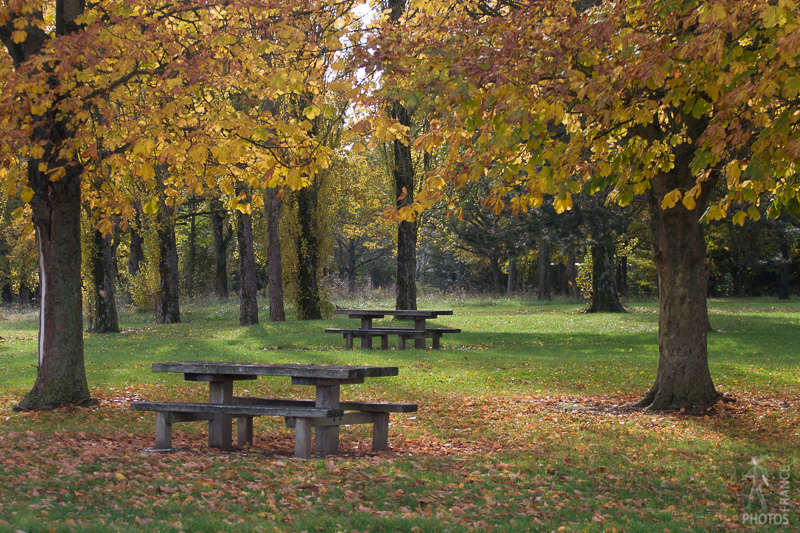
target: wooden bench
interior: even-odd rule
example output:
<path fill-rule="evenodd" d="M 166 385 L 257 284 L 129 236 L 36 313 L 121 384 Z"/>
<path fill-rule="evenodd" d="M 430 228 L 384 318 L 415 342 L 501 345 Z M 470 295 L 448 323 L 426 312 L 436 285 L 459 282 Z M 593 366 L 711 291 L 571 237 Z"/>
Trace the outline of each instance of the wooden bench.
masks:
<path fill-rule="evenodd" d="M 388 429 L 390 413 L 409 413 L 416 412 L 418 408 L 417 404 L 406 403 L 366 402 L 356 401 L 339 401 L 339 408 L 345 411 L 342 416 L 330 419 L 320 418 L 311 418 L 311 426 L 316 428 L 321 427 L 361 424 L 373 424 L 372 451 L 384 451 L 388 449 Z M 315 406 L 315 402 L 311 400 L 274 398 L 242 397 L 234 396 L 233 404 L 244 404 L 268 407 L 311 408 Z M 252 444 L 252 417 L 239 420 L 239 438 Z M 290 428 L 295 428 L 300 418 L 296 416 L 286 416 L 286 425 Z"/>
<path fill-rule="evenodd" d="M 462 329 L 456 328 L 426 328 L 424 332 L 424 338 L 432 338 L 432 349 L 441 349 L 440 340 L 443 334 L 448 333 L 460 333 Z M 413 336 L 406 337 L 406 334 L 399 334 L 399 349 L 405 349 L 405 342 L 407 338 L 417 338 Z"/>
<path fill-rule="evenodd" d="M 343 417 L 344 411 L 340 408 L 319 408 L 312 405 L 289 404 L 257 405 L 251 402 L 231 404 L 159 402 L 132 402 L 130 408 L 135 411 L 154 411 L 156 415 L 156 450 L 164 451 L 172 449 L 172 423 L 199 421 L 212 421 L 217 417 L 229 417 L 238 418 L 237 444 L 241 446 L 247 443 L 252 443 L 252 419 L 256 416 L 281 416 L 292 420 L 292 425 L 295 429 L 295 456 L 299 458 L 309 458 L 311 454 L 311 430 L 314 421 L 324 420 L 332 422 Z M 230 443 L 213 443 L 208 444 L 229 449 Z"/>
<path fill-rule="evenodd" d="M 372 327 L 368 329 L 354 328 L 325 328 L 326 333 L 340 333 L 344 336 L 346 343 L 346 349 L 353 349 L 353 337 L 361 337 L 361 349 L 372 349 L 372 337 L 379 337 L 381 341 L 381 349 L 388 349 L 388 335 L 397 335 L 399 340 L 398 345 L 398 349 L 404 350 L 406 346 L 406 341 L 410 339 L 432 338 L 432 349 L 441 349 L 440 340 L 443 334 L 448 333 L 459 333 L 462 331 L 457 328 L 427 328 L 423 330 L 415 330 L 407 328 Z"/>

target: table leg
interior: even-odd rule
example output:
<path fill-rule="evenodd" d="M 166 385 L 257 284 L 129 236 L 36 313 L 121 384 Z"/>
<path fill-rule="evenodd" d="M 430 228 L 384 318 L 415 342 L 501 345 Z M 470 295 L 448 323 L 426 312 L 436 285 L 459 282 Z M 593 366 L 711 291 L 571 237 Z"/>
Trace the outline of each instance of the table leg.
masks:
<path fill-rule="evenodd" d="M 414 347 L 417 349 L 426 349 L 426 341 L 424 335 L 414 339 Z M 416 318 L 414 322 L 415 324 L 415 330 L 420 331 L 424 331 L 426 327 L 426 318 Z"/>
<path fill-rule="evenodd" d="M 246 417 L 239 417 L 237 420 L 237 446 L 242 447 L 248 445 L 252 446 L 253 442 L 253 417 L 248 416 Z"/>
<path fill-rule="evenodd" d="M 372 451 L 384 451 L 388 450 L 388 435 L 389 413 L 373 413 L 373 430 Z"/>
<path fill-rule="evenodd" d="M 372 349 L 372 339 L 371 335 L 365 335 L 361 337 L 361 349 Z M 361 317 L 361 330 L 368 330 L 372 329 L 372 317 Z"/>
<path fill-rule="evenodd" d="M 337 452 L 339 448 L 339 426 L 316 427 L 316 440 L 315 447 L 317 452 L 323 455 Z M 316 407 L 331 408 L 339 408 L 340 389 L 340 385 L 316 385 Z"/>
<path fill-rule="evenodd" d="M 361 348 L 364 349 L 371 349 L 372 347 L 372 336 L 368 334 L 361 336 Z"/>
<path fill-rule="evenodd" d="M 156 412 L 156 449 L 163 450 L 172 448 L 172 426 L 169 414 L 162 412 Z"/>
<path fill-rule="evenodd" d="M 297 418 L 295 426 L 295 457 L 302 459 L 309 459 L 311 456 L 311 428 L 312 426 L 310 418 Z M 319 428 L 318 431 L 318 438 L 319 436 Z"/>
<path fill-rule="evenodd" d="M 230 449 L 232 444 L 232 416 L 228 415 L 214 415 L 209 422 L 209 446 L 225 449 Z M 209 403 L 224 404 L 231 404 L 233 393 L 233 381 L 210 381 Z"/>

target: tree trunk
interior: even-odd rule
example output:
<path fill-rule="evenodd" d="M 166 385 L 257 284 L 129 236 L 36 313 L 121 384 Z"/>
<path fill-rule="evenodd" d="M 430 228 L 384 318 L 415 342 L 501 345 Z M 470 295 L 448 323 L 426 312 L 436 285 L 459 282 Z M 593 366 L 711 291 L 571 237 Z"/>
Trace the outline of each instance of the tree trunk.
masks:
<path fill-rule="evenodd" d="M 416 276 L 418 228 L 418 222 L 400 221 L 398 228 L 396 286 L 396 309 L 417 310 L 417 299 Z M 396 139 L 393 143 L 393 166 L 392 171 L 395 190 L 396 206 L 399 209 L 414 202 L 415 182 L 415 175 L 410 144 Z M 411 118 L 407 109 L 400 102 L 393 102 L 391 114 L 394 119 L 404 126 L 411 127 Z M 393 22 L 399 21 L 405 10 L 406 0 L 389 0 L 390 17 Z"/>
<path fill-rule="evenodd" d="M 40 313 L 37 378 L 31 390 L 14 409 L 52 408 L 72 403 L 87 403 L 91 401 L 86 376 L 84 359 L 81 279 L 81 183 L 82 165 L 77 161 L 67 161 L 60 158 L 61 148 L 74 136 L 69 117 L 62 119 L 52 110 L 44 116 L 30 116 L 33 120 L 40 121 L 31 138 L 32 145 L 44 147 L 43 159 L 29 158 L 27 162 L 28 185 L 34 192 L 31 202 L 33 223 L 38 245 L 40 290 Z M 29 24 L 25 31 L 25 39 L 20 43 L 11 41 L 6 31 L 3 40 L 16 68 L 25 61 L 40 54 L 48 39 L 40 25 L 41 11 L 27 16 Z M 84 0 L 61 0 L 56 3 L 55 24 L 57 36 L 78 31 L 74 21 L 84 10 Z M 51 181 L 46 173 L 39 169 L 40 162 L 51 169 L 64 168 L 66 174 L 56 181 Z M 57 95 L 59 79 L 51 78 L 49 82 Z"/>
<path fill-rule="evenodd" d="M 191 301 L 195 299 L 195 286 L 194 282 L 195 276 L 196 252 L 196 216 L 194 213 L 194 204 L 192 207 L 193 212 L 190 214 L 189 221 L 189 235 L 188 250 L 186 287 L 187 295 Z"/>
<path fill-rule="evenodd" d="M 3 305 L 9 305 L 13 304 L 14 295 L 13 290 L 10 284 L 4 284 L 2 288 L 2 297 L 1 297 Z"/>
<path fill-rule="evenodd" d="M 514 257 L 509 257 L 508 265 L 507 290 L 507 296 L 511 297 L 514 293 L 516 286 L 516 265 Z"/>
<path fill-rule="evenodd" d="M 158 224 L 157 230 L 159 249 L 159 263 L 160 285 L 156 317 L 156 324 L 180 323 L 178 254 L 175 233 L 173 211 L 162 202 L 157 214 Z"/>
<path fill-rule="evenodd" d="M 789 246 L 784 237 L 780 243 L 781 255 L 779 289 L 778 296 L 779 300 L 790 300 L 790 269 L 791 267 L 789 257 Z"/>
<path fill-rule="evenodd" d="M 297 191 L 299 224 L 298 261 L 298 318 L 302 320 L 317 320 L 322 318 L 320 307 L 319 286 L 317 270 L 318 237 L 316 207 L 317 193 L 313 184 Z"/>
<path fill-rule="evenodd" d="M 120 331 L 116 306 L 113 246 L 111 235 L 104 235 L 95 229 L 94 234 L 94 246 L 92 260 L 95 303 L 94 321 L 91 329 L 93 333 L 116 333 Z"/>
<path fill-rule="evenodd" d="M 626 254 L 617 258 L 616 273 L 616 283 L 618 292 L 622 295 L 627 295 L 628 277 L 628 263 Z"/>
<path fill-rule="evenodd" d="M 82 300 L 81 288 L 80 168 L 77 164 L 66 166 L 66 175 L 57 181 L 51 181 L 38 169 L 39 161 L 31 159 L 28 163 L 28 184 L 35 192 L 32 202 L 33 220 L 38 245 L 40 288 L 40 312 L 37 377 L 32 389 L 15 408 L 19 410 L 32 409 L 48 409 L 73 403 L 91 402 L 84 364 Z M 51 147 L 49 155 L 54 166 L 65 164 L 57 159 L 57 149 Z"/>
<path fill-rule="evenodd" d="M 538 267 L 538 300 L 551 300 L 550 253 L 550 242 L 548 237 L 542 236 L 539 240 Z"/>
<path fill-rule="evenodd" d="M 696 184 L 689 167 L 694 151 L 694 144 L 686 143 L 675 148 L 675 167 L 670 173 L 657 175 L 652 182 L 653 188 L 650 194 L 650 221 L 655 264 L 657 268 L 659 284 L 659 362 L 655 383 L 638 405 L 654 410 L 679 409 L 713 405 L 720 397 L 713 384 L 708 363 L 707 344 L 708 325 L 706 267 L 706 248 L 700 218 L 706 207 L 714 179 L 704 182 L 702 192 L 696 200 L 696 208 L 688 211 L 680 201 L 671 209 L 660 209 L 664 195 L 675 189 L 688 190 Z M 697 123 L 690 116 L 682 115 L 690 134 Z"/>
<path fill-rule="evenodd" d="M 280 221 L 281 202 L 276 188 L 267 188 L 265 201 L 267 225 L 267 254 L 268 297 L 269 307 L 269 321 L 285 321 L 282 270 L 282 256 L 279 225 Z"/>
<path fill-rule="evenodd" d="M 357 240 L 353 238 L 348 239 L 347 252 L 347 266 L 348 288 L 348 294 L 352 295 L 355 291 L 355 287 L 357 264 L 357 258 L 356 254 Z"/>
<path fill-rule="evenodd" d="M 256 278 L 255 270 L 256 266 L 254 250 L 252 223 L 252 216 L 248 213 L 239 213 L 237 217 L 237 238 L 239 250 L 240 268 L 240 289 L 239 293 L 240 299 L 240 325 L 246 326 L 258 324 L 258 312 Z"/>
<path fill-rule="evenodd" d="M 622 313 L 626 312 L 620 300 L 615 279 L 616 275 L 614 256 L 614 242 L 612 232 L 606 228 L 602 228 L 594 234 L 591 248 L 592 252 L 592 299 L 590 307 L 585 311 L 589 313 L 602 312 L 617 313 Z"/>
<path fill-rule="evenodd" d="M 490 266 L 492 274 L 492 293 L 498 295 L 502 294 L 502 273 L 499 258 L 496 253 L 489 257 L 490 261 Z"/>
<path fill-rule="evenodd" d="M 580 298 L 580 292 L 576 280 L 576 275 L 577 271 L 576 266 L 576 252 L 571 248 L 568 253 L 565 276 L 568 287 L 567 296 L 576 300 Z"/>
<path fill-rule="evenodd" d="M 133 222 L 129 224 L 130 236 L 130 251 L 128 263 L 128 271 L 131 276 L 135 275 L 139 272 L 141 263 L 144 259 L 144 252 L 143 248 L 144 240 L 141 233 L 141 213 L 138 206 L 135 207 L 135 217 Z"/>
<path fill-rule="evenodd" d="M 225 213 L 220 202 L 211 202 L 211 208 L 212 212 L 210 216 L 211 220 L 212 231 L 214 238 L 215 264 L 215 270 L 214 291 L 218 298 L 228 300 L 227 254 L 228 245 L 232 236 L 231 231 L 225 232 Z"/>

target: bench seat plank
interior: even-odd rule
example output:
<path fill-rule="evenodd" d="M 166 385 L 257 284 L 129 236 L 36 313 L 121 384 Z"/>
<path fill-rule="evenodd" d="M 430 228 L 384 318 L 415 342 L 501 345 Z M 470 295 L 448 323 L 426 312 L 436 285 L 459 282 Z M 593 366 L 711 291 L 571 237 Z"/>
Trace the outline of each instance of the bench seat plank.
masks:
<path fill-rule="evenodd" d="M 170 402 L 148 402 L 132 402 L 130 406 L 133 411 L 151 411 L 173 413 L 196 413 L 212 415 L 249 416 L 289 416 L 309 418 L 331 418 L 340 417 L 344 414 L 343 409 L 323 408 L 301 405 L 271 405 L 237 404 L 188 403 Z"/>
<path fill-rule="evenodd" d="M 416 412 L 418 408 L 417 404 L 407 403 L 372 402 L 350 401 L 340 401 L 339 404 L 340 409 L 367 412 L 406 413 Z M 235 404 L 247 404 L 269 406 L 295 406 L 312 407 L 316 404 L 314 400 L 273 398 L 254 397 L 232 397 Z"/>
<path fill-rule="evenodd" d="M 372 349 L 372 337 L 379 337 L 381 341 L 381 349 L 388 349 L 388 335 L 398 335 L 398 348 L 404 350 L 406 345 L 406 341 L 412 339 L 420 343 L 424 343 L 423 339 L 432 338 L 432 349 L 441 349 L 440 340 L 443 334 L 448 333 L 459 333 L 462 331 L 458 328 L 426 328 L 423 330 L 418 330 L 407 328 L 375 327 L 369 328 L 326 328 L 324 332 L 331 333 L 339 333 L 343 335 L 346 341 L 346 349 L 353 349 L 353 338 L 361 338 L 361 349 Z M 421 345 L 416 347 L 425 348 Z"/>

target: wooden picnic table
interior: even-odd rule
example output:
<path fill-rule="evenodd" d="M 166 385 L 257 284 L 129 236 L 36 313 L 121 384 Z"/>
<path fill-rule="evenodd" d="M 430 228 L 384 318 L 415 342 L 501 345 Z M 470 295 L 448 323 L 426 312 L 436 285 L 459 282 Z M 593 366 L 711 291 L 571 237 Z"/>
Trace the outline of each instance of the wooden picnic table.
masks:
<path fill-rule="evenodd" d="M 360 328 L 326 328 L 326 332 L 343 334 L 346 340 L 346 349 L 352 349 L 353 337 L 361 337 L 361 347 L 365 349 L 372 348 L 372 338 L 378 336 L 381 340 L 381 349 L 388 349 L 388 335 L 398 335 L 399 341 L 398 348 L 405 349 L 405 339 L 414 338 L 414 347 L 424 349 L 426 345 L 426 338 L 432 338 L 432 349 L 440 349 L 439 341 L 443 333 L 459 333 L 461 329 L 451 328 L 427 328 L 427 320 L 431 320 L 443 315 L 453 315 L 453 310 L 398 310 L 336 309 L 335 314 L 346 314 L 349 318 L 360 320 Z M 414 328 L 391 327 L 373 327 L 373 320 L 385 318 L 387 316 L 391 316 L 403 321 L 414 321 Z"/>
<path fill-rule="evenodd" d="M 154 363 L 151 369 L 155 372 L 183 373 L 186 381 L 209 382 L 209 403 L 135 402 L 130 405 L 133 410 L 156 412 L 156 449 L 171 449 L 171 423 L 178 422 L 209 420 L 209 446 L 227 449 L 232 445 L 232 418 L 238 418 L 237 444 L 252 443 L 253 416 L 284 416 L 288 427 L 295 427 L 295 456 L 308 459 L 311 452 L 311 427 L 316 431 L 315 450 L 321 454 L 335 453 L 339 447 L 339 427 L 345 424 L 373 423 L 373 451 L 386 450 L 388 446 L 388 432 L 389 412 L 414 412 L 417 408 L 416 404 L 340 401 L 341 385 L 363 383 L 366 378 L 397 376 L 400 371 L 396 367 L 221 362 L 193 361 Z M 315 386 L 315 400 L 308 400 L 233 396 L 234 381 L 253 380 L 261 376 L 289 377 L 294 385 Z"/>

